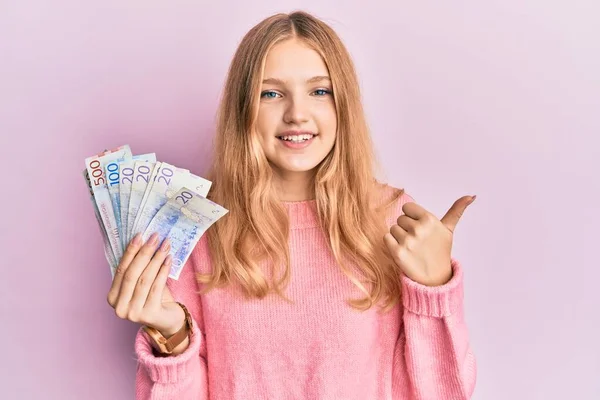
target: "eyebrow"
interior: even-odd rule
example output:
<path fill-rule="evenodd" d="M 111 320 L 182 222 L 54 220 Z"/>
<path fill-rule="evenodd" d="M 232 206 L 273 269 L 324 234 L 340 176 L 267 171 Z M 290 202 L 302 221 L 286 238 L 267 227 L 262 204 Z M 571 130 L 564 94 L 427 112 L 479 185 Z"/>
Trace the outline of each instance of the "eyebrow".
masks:
<path fill-rule="evenodd" d="M 315 76 L 306 80 L 306 83 L 313 83 L 323 81 L 327 81 L 331 82 L 331 80 L 329 76 Z M 263 84 L 265 84 L 284 85 L 285 83 L 283 80 L 275 78 L 267 78 L 263 80 Z"/>

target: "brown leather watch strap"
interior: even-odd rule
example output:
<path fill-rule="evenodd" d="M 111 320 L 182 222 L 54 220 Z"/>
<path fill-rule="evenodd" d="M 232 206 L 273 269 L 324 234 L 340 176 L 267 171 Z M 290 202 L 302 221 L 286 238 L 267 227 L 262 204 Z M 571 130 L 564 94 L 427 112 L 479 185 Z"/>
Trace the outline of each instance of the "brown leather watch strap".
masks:
<path fill-rule="evenodd" d="M 154 341 L 159 352 L 165 354 L 171 354 L 175 348 L 185 340 L 189 334 L 190 338 L 193 334 L 192 325 L 192 319 L 190 314 L 186 307 L 181 303 L 177 302 L 178 305 L 183 309 L 185 316 L 184 324 L 177 332 L 168 338 L 165 338 L 159 331 L 152 327 L 144 326 L 144 329 Z"/>

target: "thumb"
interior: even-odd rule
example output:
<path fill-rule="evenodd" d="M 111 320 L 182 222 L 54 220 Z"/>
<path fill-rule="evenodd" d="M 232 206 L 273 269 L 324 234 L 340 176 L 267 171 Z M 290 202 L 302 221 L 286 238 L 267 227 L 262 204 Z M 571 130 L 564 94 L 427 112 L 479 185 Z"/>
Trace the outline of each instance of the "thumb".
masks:
<path fill-rule="evenodd" d="M 454 232 L 456 226 L 463 214 L 465 210 L 476 198 L 476 196 L 464 196 L 455 201 L 455 202 L 445 215 L 442 217 L 441 222 L 452 232 Z"/>

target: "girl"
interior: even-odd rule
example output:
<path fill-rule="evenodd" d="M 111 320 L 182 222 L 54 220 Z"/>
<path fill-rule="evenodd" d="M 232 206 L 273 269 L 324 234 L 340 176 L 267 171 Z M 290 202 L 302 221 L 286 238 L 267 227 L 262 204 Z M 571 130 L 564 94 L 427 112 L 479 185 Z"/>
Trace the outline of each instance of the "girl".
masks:
<path fill-rule="evenodd" d="M 119 317 L 142 324 L 134 345 L 138 360 L 136 391 L 137 399 L 358 399 L 423 399 L 432 400 L 469 399 L 475 386 L 476 366 L 463 316 L 463 274 L 460 264 L 451 257 L 453 230 L 473 196 L 459 198 L 441 220 L 417 204 L 403 191 L 376 181 L 372 147 L 362 108 L 357 78 L 349 54 L 332 28 L 304 11 L 268 17 L 247 33 L 232 60 L 219 110 L 214 161 L 208 177 L 213 183 L 210 199 L 225 206 L 230 212 L 203 235 L 178 280 L 167 280 L 170 264 L 168 239 L 160 245 L 155 235 L 145 243 L 134 237 L 122 259 L 107 298 Z"/>

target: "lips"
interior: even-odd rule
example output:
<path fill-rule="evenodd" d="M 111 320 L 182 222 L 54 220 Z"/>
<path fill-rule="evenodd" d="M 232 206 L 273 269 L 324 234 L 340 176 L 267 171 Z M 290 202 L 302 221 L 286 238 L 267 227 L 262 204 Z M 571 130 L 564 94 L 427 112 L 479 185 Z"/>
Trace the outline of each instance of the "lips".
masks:
<path fill-rule="evenodd" d="M 293 136 L 306 135 L 317 136 L 318 134 L 314 132 L 310 131 L 308 131 L 288 130 L 290 131 L 284 131 L 275 136 L 280 139 L 285 136 Z"/>

